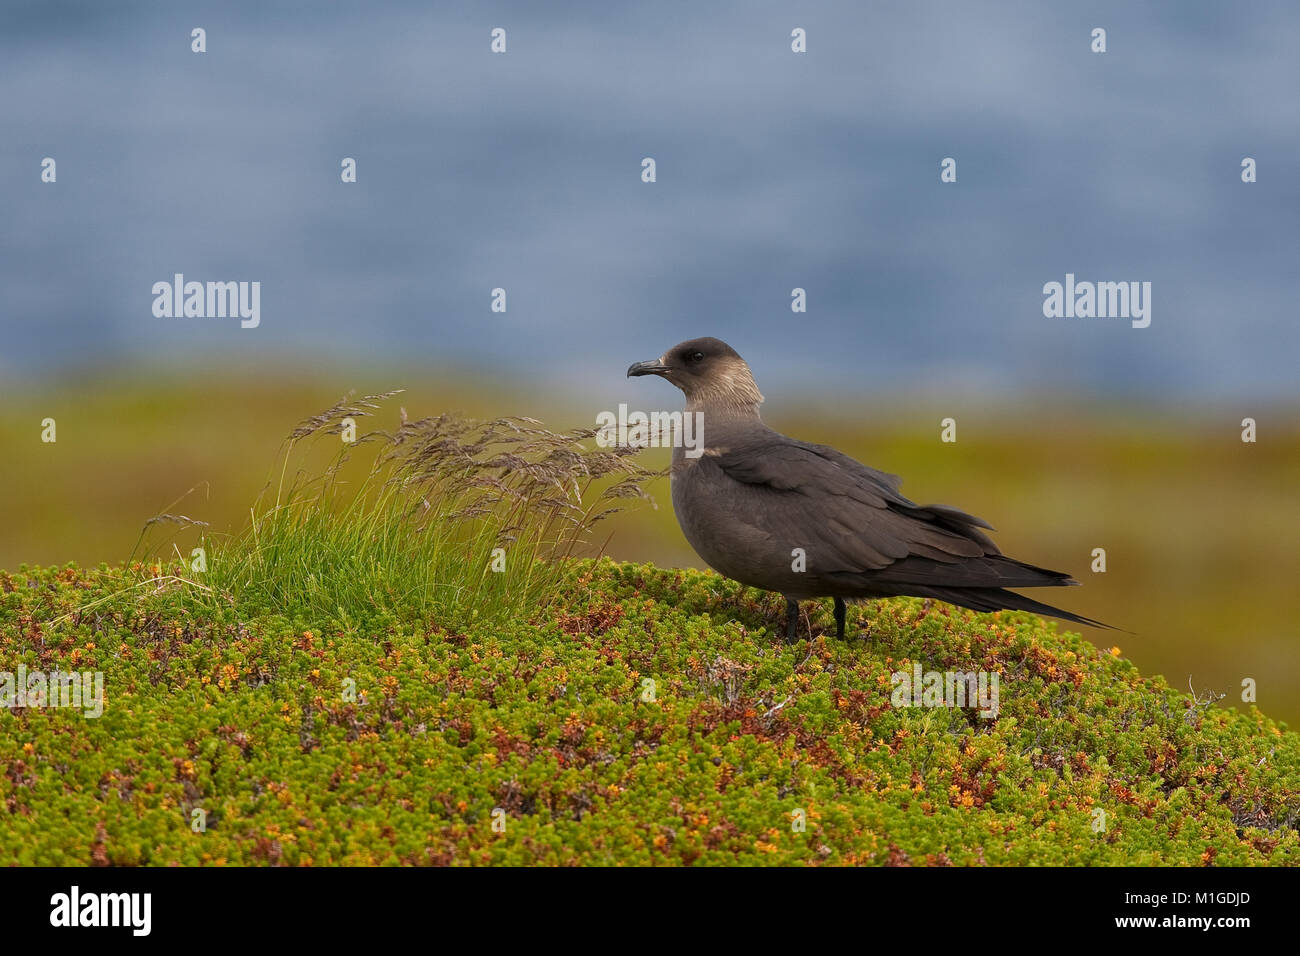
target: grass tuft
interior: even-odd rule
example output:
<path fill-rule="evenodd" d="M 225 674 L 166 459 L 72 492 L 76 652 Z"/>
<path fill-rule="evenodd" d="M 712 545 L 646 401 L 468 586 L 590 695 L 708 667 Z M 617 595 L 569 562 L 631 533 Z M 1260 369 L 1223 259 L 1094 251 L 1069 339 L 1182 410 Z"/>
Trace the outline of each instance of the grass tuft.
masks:
<path fill-rule="evenodd" d="M 189 576 L 207 587 L 194 591 L 194 599 L 214 614 L 233 606 L 242 612 L 299 608 L 317 617 L 352 624 L 384 609 L 434 613 L 445 626 L 468 618 L 509 619 L 544 608 L 556 591 L 564 559 L 590 550 L 594 525 L 619 510 L 622 499 L 648 498 L 640 484 L 653 474 L 635 463 L 633 448 L 588 448 L 594 429 L 553 432 L 531 417 L 503 417 L 482 423 L 448 414 L 411 421 L 401 407 L 394 430 L 360 432 L 360 424 L 400 391 L 343 401 L 299 424 L 285 440 L 273 476 L 253 507 L 246 531 L 212 547 L 205 572 Z M 197 523 L 163 514 L 147 523 L 145 531 L 160 522 L 188 526 Z"/>

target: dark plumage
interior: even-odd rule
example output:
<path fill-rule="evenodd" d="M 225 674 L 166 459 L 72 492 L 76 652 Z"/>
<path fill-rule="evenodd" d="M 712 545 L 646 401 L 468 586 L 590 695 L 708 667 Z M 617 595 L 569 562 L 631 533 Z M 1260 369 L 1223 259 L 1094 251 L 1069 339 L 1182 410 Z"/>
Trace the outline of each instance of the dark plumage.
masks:
<path fill-rule="evenodd" d="M 845 601 L 904 595 L 928 597 L 982 611 L 1016 608 L 1102 628 L 1108 625 L 1039 602 L 1005 589 L 1078 584 L 1068 575 L 1005 557 L 982 529 L 993 530 L 986 522 L 949 506 L 916 504 L 899 493 L 900 478 L 863 465 L 830 447 L 794 440 L 767 427 L 758 416 L 762 397 L 744 360 L 730 347 L 716 338 L 699 338 L 677 345 L 658 359 L 631 365 L 627 376 L 654 374 L 666 378 L 685 393 L 687 413 L 702 412 L 704 452 L 692 459 L 680 445 L 673 450 L 671 476 L 673 505 L 682 531 L 696 552 L 715 570 L 747 585 L 784 594 L 787 601 L 787 639 L 794 639 L 799 600 L 833 596 L 838 637 L 844 634 Z M 806 569 L 794 570 L 796 548 L 804 549 Z"/>

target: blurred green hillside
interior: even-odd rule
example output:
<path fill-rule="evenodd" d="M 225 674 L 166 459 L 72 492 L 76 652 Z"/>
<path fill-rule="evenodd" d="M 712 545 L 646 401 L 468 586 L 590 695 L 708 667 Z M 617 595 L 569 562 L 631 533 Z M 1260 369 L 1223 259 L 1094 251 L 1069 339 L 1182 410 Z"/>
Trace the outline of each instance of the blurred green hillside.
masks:
<path fill-rule="evenodd" d="M 1300 602 L 1296 587 L 1300 514 L 1294 489 L 1300 470 L 1300 419 L 1293 409 L 1156 410 L 1027 402 L 938 407 L 923 401 L 798 404 L 770 392 L 765 418 L 775 427 L 804 439 L 832 444 L 870 464 L 904 476 L 903 491 L 916 501 L 951 503 L 991 521 L 1003 551 L 1035 563 L 1071 571 L 1085 587 L 1052 593 L 1050 600 L 1135 633 L 1087 635 L 1106 645 L 1114 643 L 1146 673 L 1161 673 L 1172 686 L 1226 694 L 1223 705 L 1241 707 L 1242 680 L 1256 680 L 1260 708 L 1293 724 L 1300 716 Z M 277 450 L 293 426 L 353 390 L 360 394 L 398 387 L 410 389 L 367 427 L 391 427 L 401 404 L 413 418 L 453 410 L 472 416 L 531 415 L 558 429 L 592 425 L 601 406 L 563 394 L 541 406 L 522 387 L 413 371 L 278 371 L 249 367 L 217 375 L 209 371 L 133 372 L 6 389 L 0 419 L 5 454 L 0 466 L 0 568 L 123 560 L 131 550 L 146 519 L 166 509 L 211 523 L 207 535 L 237 532 L 246 521 L 249 507 L 272 473 Z M 608 555 L 670 566 L 701 566 L 675 526 L 666 478 L 650 486 L 659 507 L 634 503 L 599 529 Z M 678 396 L 666 388 L 644 390 L 643 409 L 672 408 Z M 1238 424 L 1247 413 L 1260 421 L 1260 443 L 1242 444 Z M 939 421 L 946 416 L 957 418 L 958 442 L 941 444 Z M 202 532 L 167 530 L 186 554 Z M 1107 573 L 1090 573 L 1093 548 L 1106 548 Z M 41 420 L 57 420 L 57 443 L 41 443 Z M 654 450 L 643 456 L 649 466 L 667 465 L 667 451 Z"/>

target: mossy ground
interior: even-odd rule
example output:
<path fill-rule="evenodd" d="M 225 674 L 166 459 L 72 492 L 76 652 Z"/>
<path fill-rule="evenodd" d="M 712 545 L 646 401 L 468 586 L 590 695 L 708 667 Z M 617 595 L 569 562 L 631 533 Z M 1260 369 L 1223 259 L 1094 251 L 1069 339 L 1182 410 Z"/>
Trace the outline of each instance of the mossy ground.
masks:
<path fill-rule="evenodd" d="M 107 701 L 102 718 L 55 708 L 0 711 L 0 864 L 1094 864 L 1289 864 L 1300 862 L 1300 739 L 1263 715 L 1212 707 L 1140 673 L 1122 658 L 1027 614 L 975 615 L 944 605 L 897 599 L 850 609 L 851 641 L 834 640 L 827 606 L 811 609 L 814 639 L 782 643 L 783 601 L 714 576 L 604 561 L 575 563 L 555 604 L 532 620 L 445 628 L 388 612 L 346 631 L 288 614 L 219 622 L 195 617 L 183 586 L 166 578 L 127 590 L 140 576 L 123 568 L 24 570 L 0 575 L 0 669 L 103 671 Z M 986 670 L 1000 673 L 1000 713 L 984 720 L 972 709 L 892 707 L 891 674 L 915 663 L 927 670 Z M 191 829 L 196 807 L 206 812 L 206 831 Z M 791 825 L 796 809 L 806 814 L 803 832 Z"/>

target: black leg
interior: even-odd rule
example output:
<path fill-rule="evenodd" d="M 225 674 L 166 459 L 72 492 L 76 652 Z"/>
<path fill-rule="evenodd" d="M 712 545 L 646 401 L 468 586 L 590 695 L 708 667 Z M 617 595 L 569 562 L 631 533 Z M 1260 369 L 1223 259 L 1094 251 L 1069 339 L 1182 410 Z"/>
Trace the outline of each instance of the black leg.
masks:
<path fill-rule="evenodd" d="M 839 597 L 834 597 L 834 617 L 837 629 L 837 638 L 843 639 L 845 635 L 846 605 L 843 599 Z"/>
<path fill-rule="evenodd" d="M 787 598 L 787 609 L 786 607 L 787 618 L 786 639 L 787 643 L 793 643 L 796 639 L 796 635 L 799 616 L 799 603 L 791 599 Z"/>

